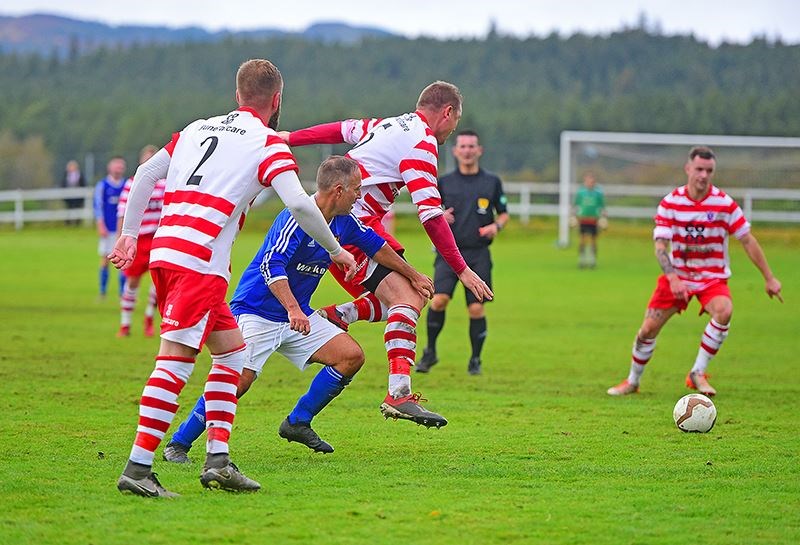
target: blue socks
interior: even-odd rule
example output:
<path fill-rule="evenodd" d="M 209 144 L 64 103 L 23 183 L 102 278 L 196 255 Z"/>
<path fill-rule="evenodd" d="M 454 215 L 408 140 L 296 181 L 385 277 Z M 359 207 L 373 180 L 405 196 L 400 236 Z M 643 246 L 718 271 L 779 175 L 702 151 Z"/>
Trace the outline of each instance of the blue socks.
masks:
<path fill-rule="evenodd" d="M 345 377 L 332 367 L 324 366 L 313 379 L 307 393 L 300 397 L 295 407 L 289 415 L 288 420 L 290 424 L 304 423 L 310 424 L 314 416 L 318 414 L 329 402 L 341 393 L 345 386 L 351 382 L 352 377 Z"/>
<path fill-rule="evenodd" d="M 178 430 L 172 436 L 171 442 L 175 442 L 184 446 L 188 449 L 191 448 L 193 442 L 205 432 L 205 401 L 203 396 L 201 395 L 192 411 L 185 421 L 180 426 Z"/>
<path fill-rule="evenodd" d="M 304 423 L 309 424 L 315 416 L 351 382 L 352 377 L 345 377 L 331 367 L 325 365 L 313 379 L 307 393 L 302 396 L 288 418 L 290 424 Z M 205 398 L 201 395 L 190 414 L 173 435 L 170 441 L 180 444 L 188 448 L 205 432 Z"/>
<path fill-rule="evenodd" d="M 108 266 L 100 267 L 99 276 L 99 281 L 100 295 L 105 296 L 107 292 L 107 288 L 109 277 L 109 273 Z"/>

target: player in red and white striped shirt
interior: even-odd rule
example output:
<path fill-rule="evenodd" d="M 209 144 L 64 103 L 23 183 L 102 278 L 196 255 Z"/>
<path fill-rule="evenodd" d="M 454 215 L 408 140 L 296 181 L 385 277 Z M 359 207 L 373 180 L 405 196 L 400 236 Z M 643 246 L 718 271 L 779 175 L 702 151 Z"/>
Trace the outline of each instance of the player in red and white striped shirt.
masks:
<path fill-rule="evenodd" d="M 155 368 L 145 386 L 140 405 L 138 428 L 130 458 L 117 486 L 120 491 L 150 497 L 176 495 L 162 487 L 151 470 L 155 452 L 178 409 L 177 399 L 193 369 L 198 352 L 206 342 L 212 354 L 212 367 L 205 385 L 207 440 L 207 457 L 200 479 L 203 486 L 236 491 L 257 491 L 261 485 L 243 475 L 229 459 L 228 444 L 237 405 L 236 391 L 245 360 L 245 342 L 225 300 L 230 274 L 230 249 L 251 203 L 263 188 L 272 186 L 291 212 L 300 226 L 331 254 L 332 260 L 347 269 L 350 277 L 355 273 L 355 262 L 351 254 L 339 246 L 315 202 L 304 191 L 297 176 L 297 166 L 291 152 L 276 133 L 283 85 L 280 71 L 267 60 L 255 59 L 243 63 L 237 73 L 236 99 L 240 108 L 226 115 L 197 120 L 172 137 L 171 142 L 138 168 L 130 193 L 121 236 L 109 258 L 117 268 L 126 269 L 135 258 L 137 236 L 148 201 L 158 178 L 167 178 L 162 216 L 152 242 L 150 267 L 162 319 L 161 342 Z"/>
<path fill-rule="evenodd" d="M 407 188 L 418 211 L 419 219 L 437 250 L 456 273 L 464 286 L 471 290 L 479 301 L 493 297 L 487 284 L 465 263 L 443 214 L 437 183 L 438 148 L 456 128 L 462 113 L 462 97 L 457 87 L 447 82 L 437 81 L 427 86 L 420 94 L 415 111 L 394 117 L 342 121 L 324 124 L 280 135 L 292 146 L 326 143 L 349 143 L 355 146 L 346 154 L 359 163 L 362 175 L 362 196 L 355 204 L 353 213 L 385 239 L 395 251 L 402 254 L 404 248 L 383 226 L 381 221 L 403 187 Z M 427 303 L 405 278 L 374 262 L 357 249 L 348 248 L 356 255 L 359 271 L 352 282 L 346 282 L 335 267 L 330 271 L 353 297 L 366 295 L 350 303 L 321 309 L 329 319 L 344 329 L 355 320 L 387 321 L 384 337 L 389 363 L 388 393 L 381 407 L 384 416 L 411 420 L 427 426 L 443 426 L 448 422 L 439 415 L 426 410 L 419 405 L 419 395 L 411 392 L 410 367 L 415 362 L 416 326 L 422 307 Z"/>
<path fill-rule="evenodd" d="M 154 234 L 158 226 L 162 209 L 166 184 L 166 179 L 162 178 L 156 182 L 154 189 L 144 213 L 138 237 L 136 257 L 131 265 L 123 273 L 127 279 L 120 300 L 120 328 L 117 337 L 129 337 L 132 317 L 142 276 L 149 270 L 150 251 Z M 148 302 L 145 309 L 144 330 L 144 335 L 151 338 L 154 333 L 153 324 L 156 302 L 155 286 L 151 284 L 148 294 Z M 129 178 L 126 182 L 120 195 L 117 211 L 118 219 L 117 225 L 118 229 L 117 236 L 121 235 L 122 223 L 133 178 Z M 148 144 L 140 151 L 139 164 L 144 163 L 158 151 L 157 147 Z"/>
<path fill-rule="evenodd" d="M 674 190 L 661 201 L 655 219 L 654 239 L 656 256 L 663 271 L 649 303 L 645 317 L 634 343 L 629 377 L 607 391 L 609 395 L 624 395 L 638 392 L 640 378 L 653 353 L 657 335 L 670 317 L 685 310 L 691 297 L 697 297 L 701 305 L 701 313 L 708 312 L 711 318 L 704 331 L 695 363 L 686 378 L 686 385 L 708 396 L 716 395 L 716 391 L 707 380 L 706 369 L 727 336 L 733 308 L 727 281 L 731 274 L 727 237 L 732 236 L 740 241 L 747 255 L 763 275 L 767 294 L 781 301 L 781 284 L 771 271 L 761 247 L 750 231 L 750 225 L 734 200 L 712 184 L 716 163 L 714 152 L 708 147 L 694 147 L 684 168 L 687 178 L 687 184 Z"/>

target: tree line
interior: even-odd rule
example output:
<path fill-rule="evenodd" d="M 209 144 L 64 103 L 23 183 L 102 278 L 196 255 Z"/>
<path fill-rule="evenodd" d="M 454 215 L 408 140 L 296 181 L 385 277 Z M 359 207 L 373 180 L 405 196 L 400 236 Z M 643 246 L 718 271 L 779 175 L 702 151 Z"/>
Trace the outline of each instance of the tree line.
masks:
<path fill-rule="evenodd" d="M 0 148 L 0 189 L 10 187 L 6 171 L 25 172 L 28 168 L 8 164 L 17 156 L 26 158 L 37 179 L 25 183 L 50 186 L 66 160 L 94 152 L 100 165 L 113 154 L 124 154 L 131 163 L 144 143 L 166 144 L 171 134 L 196 118 L 234 109 L 234 74 L 241 61 L 255 57 L 270 58 L 281 70 L 286 81 L 281 126 L 287 129 L 348 117 L 388 116 L 412 110 L 420 89 L 439 78 L 459 85 L 465 98 L 461 127 L 478 129 L 486 149 L 485 166 L 510 178 L 552 180 L 557 176 L 559 135 L 562 130 L 666 132 L 785 136 L 800 135 L 800 46 L 757 39 L 746 45 L 724 44 L 714 47 L 691 36 L 664 36 L 636 27 L 604 36 L 575 35 L 520 38 L 493 34 L 481 39 L 380 38 L 364 40 L 358 44 L 326 44 L 288 37 L 263 40 L 229 39 L 216 43 L 187 43 L 175 45 L 135 45 L 127 48 L 105 49 L 64 59 L 57 56 L 0 54 L 0 147 L 29 150 L 21 155 Z M 301 167 L 313 173 L 320 154 L 300 153 Z M 43 164 L 51 170 L 48 180 L 42 179 Z"/>

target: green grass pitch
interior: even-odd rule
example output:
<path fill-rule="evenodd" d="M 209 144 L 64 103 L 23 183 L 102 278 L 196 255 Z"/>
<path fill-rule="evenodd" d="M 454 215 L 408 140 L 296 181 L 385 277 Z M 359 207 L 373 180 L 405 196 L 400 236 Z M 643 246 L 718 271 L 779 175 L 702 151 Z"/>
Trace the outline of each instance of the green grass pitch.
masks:
<path fill-rule="evenodd" d="M 119 494 L 115 487 L 134 436 L 139 394 L 152 367 L 158 340 L 141 338 L 141 297 L 130 339 L 116 339 L 117 302 L 96 303 L 96 239 L 91 228 L 27 227 L 22 231 L 0 230 L 0 378 L 3 388 L 0 434 L 0 544 L 162 544 L 207 543 L 454 544 L 785 543 L 800 543 L 800 342 L 800 237 L 796 228 L 754 228 L 784 289 L 785 305 L 767 298 L 760 275 L 736 242 L 732 242 L 734 315 L 730 336 L 711 366 L 719 419 L 709 434 L 683 434 L 673 426 L 673 404 L 687 391 L 682 382 L 694 359 L 706 318 L 697 317 L 697 302 L 664 329 L 638 396 L 612 399 L 604 391 L 627 375 L 630 347 L 658 273 L 648 225 L 617 223 L 601 237 L 598 269 L 578 270 L 576 249 L 558 250 L 554 222 L 536 220 L 531 227 L 510 226 L 494 245 L 496 301 L 488 305 L 488 332 L 482 377 L 466 375 L 469 347 L 463 293 L 456 293 L 439 344 L 440 362 L 428 376 L 412 375 L 414 388 L 428 398 L 427 406 L 451 420 L 443 430 L 429 430 L 404 421 L 384 421 L 377 408 L 385 392 L 386 367 L 381 324 L 357 324 L 351 330 L 367 354 L 367 364 L 348 389 L 315 420 L 315 429 L 337 449 L 327 457 L 279 439 L 276 429 L 316 371 L 301 373 L 277 355 L 240 405 L 231 444 L 234 461 L 264 487 L 257 495 L 234 495 L 203 490 L 198 480 L 201 461 L 187 468 L 156 460 L 155 468 L 165 486 L 183 495 L 179 499 L 154 501 Z M 271 208 L 254 212 L 233 250 L 234 282 L 261 242 Z M 423 231 L 412 218 L 403 218 L 398 228 L 411 262 L 430 274 L 433 257 Z M 200 392 L 210 360 L 205 352 L 181 397 L 182 420 Z M 316 305 L 345 301 L 345 292 L 327 278 L 315 298 Z M 190 453 L 202 461 L 202 445 Z"/>

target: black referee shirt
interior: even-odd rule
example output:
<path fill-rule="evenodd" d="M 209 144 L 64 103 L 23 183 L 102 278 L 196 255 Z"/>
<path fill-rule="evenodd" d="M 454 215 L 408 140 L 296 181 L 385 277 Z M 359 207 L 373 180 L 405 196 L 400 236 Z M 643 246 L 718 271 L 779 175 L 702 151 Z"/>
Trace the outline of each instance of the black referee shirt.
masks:
<path fill-rule="evenodd" d="M 481 169 L 475 175 L 464 175 L 457 170 L 440 178 L 438 184 L 444 208 L 453 208 L 455 220 L 451 226 L 458 248 L 476 248 L 488 246 L 493 239 L 479 236 L 479 228 L 494 222 L 494 215 L 507 212 L 507 203 L 500 178 Z"/>

